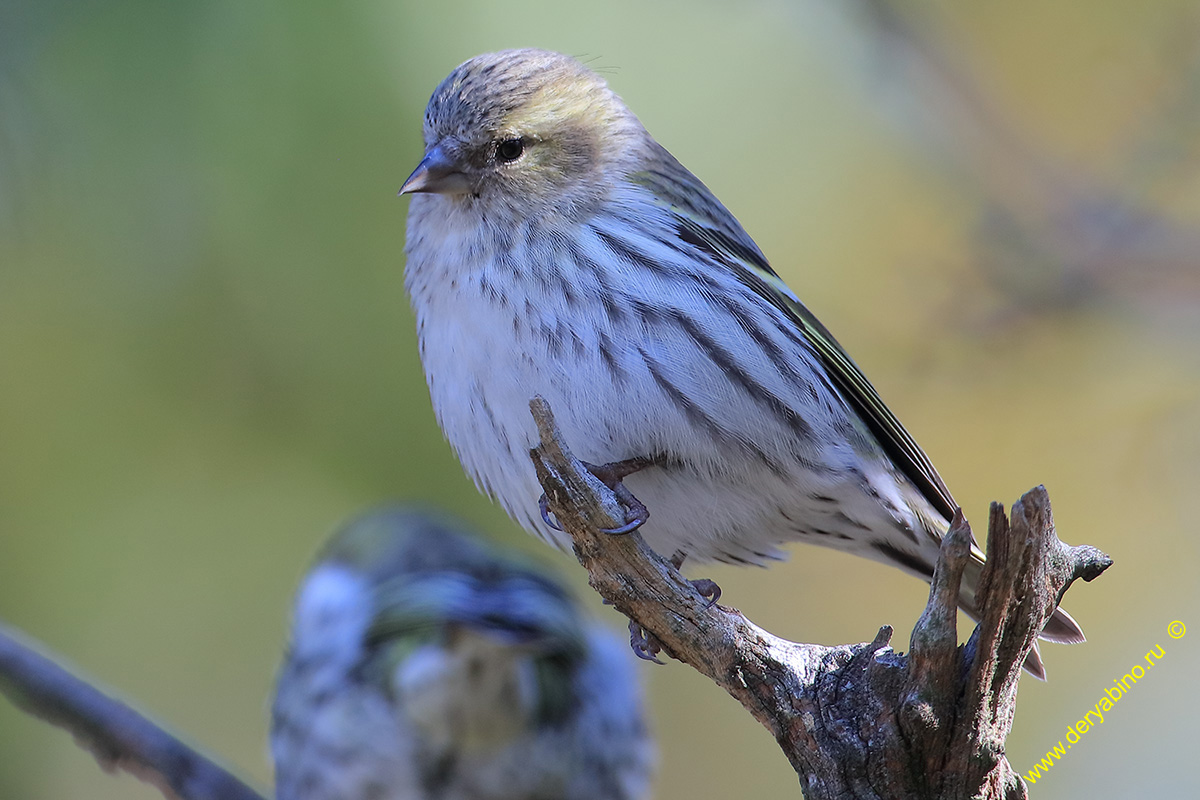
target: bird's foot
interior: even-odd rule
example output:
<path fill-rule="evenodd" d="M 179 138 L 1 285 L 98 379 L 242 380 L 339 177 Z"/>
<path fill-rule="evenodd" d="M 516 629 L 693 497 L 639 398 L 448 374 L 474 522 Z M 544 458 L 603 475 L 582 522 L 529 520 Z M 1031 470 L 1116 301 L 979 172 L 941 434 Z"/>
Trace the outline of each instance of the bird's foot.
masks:
<path fill-rule="evenodd" d="M 640 457 L 598 465 L 583 462 L 585 467 L 614 493 L 626 511 L 626 524 L 612 529 L 602 529 L 602 532 L 612 535 L 620 535 L 629 533 L 641 527 L 649 519 L 649 510 L 622 482 L 624 478 L 653 464 L 651 459 Z"/>
<path fill-rule="evenodd" d="M 653 634 L 634 621 L 630 619 L 629 626 L 631 648 L 637 657 L 660 665 L 664 663 L 656 657 L 663 649 L 662 642 Z"/>
<path fill-rule="evenodd" d="M 688 580 L 701 596 L 709 600 L 703 609 L 707 610 L 711 608 L 720 600 L 722 592 L 721 588 L 715 581 L 705 578 Z M 676 569 L 680 571 L 687 555 L 678 549 L 669 560 Z"/>
<path fill-rule="evenodd" d="M 656 657 L 664 648 L 660 639 L 631 619 L 629 625 L 631 649 L 639 658 L 660 664 L 664 663 Z M 713 607 L 721 597 L 722 591 L 719 585 L 711 579 L 703 578 L 688 581 L 707 602 L 703 608 L 707 610 Z M 680 569 L 686 557 L 682 551 L 676 551 L 669 560 L 676 569 Z"/>
<path fill-rule="evenodd" d="M 608 529 L 601 529 L 601 532 L 612 535 L 627 534 L 641 527 L 649 519 L 649 512 L 646 506 L 632 494 L 622 481 L 625 477 L 649 466 L 654 463 L 651 459 L 638 457 L 617 462 L 611 462 L 601 465 L 594 465 L 587 462 L 581 462 L 594 476 L 612 490 L 625 511 L 625 523 L 619 527 Z M 543 521 L 554 530 L 563 531 L 551 513 L 544 493 L 539 499 L 539 508 Z"/>
<path fill-rule="evenodd" d="M 709 609 L 716 605 L 720 598 L 722 593 L 721 587 L 714 580 L 704 578 L 689 581 L 702 597 L 708 601 L 704 607 L 705 610 Z"/>

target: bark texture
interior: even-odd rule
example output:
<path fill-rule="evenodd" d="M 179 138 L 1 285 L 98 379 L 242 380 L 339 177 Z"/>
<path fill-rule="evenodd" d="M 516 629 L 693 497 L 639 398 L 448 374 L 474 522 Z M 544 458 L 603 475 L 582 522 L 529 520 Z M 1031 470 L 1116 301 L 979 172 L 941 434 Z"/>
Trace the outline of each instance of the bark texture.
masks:
<path fill-rule="evenodd" d="M 793 643 L 761 630 L 737 610 L 710 604 L 672 564 L 647 547 L 639 534 L 613 535 L 602 532 L 625 524 L 625 511 L 615 494 L 571 455 L 544 400 L 536 397 L 530 405 L 542 439 L 531 454 L 551 512 L 573 539 L 576 556 L 589 573 L 591 585 L 611 604 L 660 640 L 666 653 L 704 674 L 740 702 L 772 734 L 795 770 L 808 800 L 856 798 L 1025 798 L 1025 784 L 1005 759 L 1005 741 L 1012 724 L 1021 665 L 1068 587 L 1077 579 L 1092 580 L 1113 563 L 1093 546 L 1067 547 L 1055 534 L 1047 492 L 1040 486 L 1025 494 L 1006 516 L 1002 505 L 992 503 L 987 540 L 987 561 L 978 594 L 982 617 L 966 646 L 957 645 L 957 594 L 973 536 L 960 511 L 943 543 L 926 608 L 913 630 L 907 655 L 891 649 L 892 628 L 884 626 L 870 643 L 836 646 Z"/>

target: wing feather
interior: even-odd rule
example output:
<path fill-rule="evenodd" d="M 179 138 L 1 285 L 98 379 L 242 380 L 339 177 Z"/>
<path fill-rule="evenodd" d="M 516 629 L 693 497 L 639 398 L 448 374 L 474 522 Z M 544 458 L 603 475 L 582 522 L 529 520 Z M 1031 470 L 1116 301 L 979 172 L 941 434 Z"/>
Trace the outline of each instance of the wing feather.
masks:
<path fill-rule="evenodd" d="M 874 387 L 830 332 L 775 273 L 758 247 L 733 216 L 702 183 L 663 150 L 672 168 L 640 173 L 630 177 L 634 182 L 650 190 L 660 205 L 673 215 L 681 240 L 701 250 L 720 266 L 730 270 L 736 279 L 789 317 L 809 344 L 848 405 L 854 409 L 885 452 L 946 521 L 952 518 L 957 504 L 928 457 L 883 401 Z"/>

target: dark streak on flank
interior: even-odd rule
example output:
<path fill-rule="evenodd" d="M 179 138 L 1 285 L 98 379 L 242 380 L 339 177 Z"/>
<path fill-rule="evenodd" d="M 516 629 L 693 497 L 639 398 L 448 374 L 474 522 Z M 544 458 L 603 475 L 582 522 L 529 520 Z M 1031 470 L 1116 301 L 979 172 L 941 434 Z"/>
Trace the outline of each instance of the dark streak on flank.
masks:
<path fill-rule="evenodd" d="M 776 367 L 780 375 L 807 394 L 814 401 L 819 401 L 820 397 L 811 381 L 806 380 L 804 375 L 793 369 L 787 367 L 792 361 L 783 350 L 756 322 L 747 312 L 746 306 L 725 294 L 719 294 L 713 298 L 721 305 L 723 310 L 736 320 L 739 326 L 767 356 Z M 776 328 L 786 335 L 787 331 L 777 324 Z"/>
<path fill-rule="evenodd" d="M 882 502 L 882 498 L 877 489 L 870 483 L 865 474 L 858 466 L 852 466 L 847 469 L 848 474 L 855 479 L 861 489 L 867 493 L 871 498 Z"/>
<path fill-rule="evenodd" d="M 693 320 L 679 310 L 673 310 L 667 315 L 685 331 L 688 335 L 724 373 L 729 378 L 758 403 L 770 411 L 801 438 L 812 441 L 813 431 L 810 424 L 785 402 L 753 378 L 750 374 L 740 367 L 733 355 L 700 329 Z"/>
<path fill-rule="evenodd" d="M 618 291 L 608 282 L 605 270 L 578 245 L 574 242 L 566 242 L 566 248 L 569 256 L 580 270 L 590 274 L 598 286 L 598 295 L 610 325 L 615 328 L 625 324 L 626 312 L 618 302 Z"/>
<path fill-rule="evenodd" d="M 887 542 L 878 541 L 871 543 L 871 546 L 891 561 L 919 574 L 928 579 L 932 579 L 934 568 L 918 556 L 899 549 Z"/>
<path fill-rule="evenodd" d="M 817 534 L 834 538 L 844 541 L 853 541 L 854 537 L 838 532 L 834 532 L 819 528 L 814 528 L 813 532 Z"/>
<path fill-rule="evenodd" d="M 842 511 L 836 511 L 833 517 L 838 521 L 849 525 L 859 530 L 866 531 L 871 531 L 870 527 L 862 523 L 851 518 Z"/>
<path fill-rule="evenodd" d="M 547 322 L 541 322 L 538 327 L 539 332 L 543 339 L 549 355 L 556 358 L 562 356 L 563 352 L 563 341 L 561 337 L 561 330 L 558 328 L 552 328 Z"/>
<path fill-rule="evenodd" d="M 643 252 L 631 246 L 626 242 L 607 232 L 593 226 L 593 229 L 597 236 L 608 250 L 616 257 L 635 267 L 646 270 L 653 274 L 665 277 L 671 273 L 663 264 L 646 256 Z"/>
<path fill-rule="evenodd" d="M 786 477 L 786 472 L 782 466 L 776 463 L 761 450 L 749 442 L 734 436 L 724 429 L 679 388 L 666 378 L 662 366 L 643 349 L 639 347 L 638 351 L 655 382 L 667 397 L 685 416 L 691 423 L 708 431 L 709 435 L 724 447 L 749 453 L 780 478 Z"/>
<path fill-rule="evenodd" d="M 726 445 L 731 444 L 732 437 L 710 417 L 680 389 L 667 379 L 660 364 L 639 346 L 638 351 L 655 382 L 668 398 L 687 418 L 693 424 L 706 429 L 714 439 Z"/>
<path fill-rule="evenodd" d="M 799 352 L 812 354 L 815 359 L 812 372 L 825 390 L 825 397 L 842 398 L 841 392 L 835 388 L 822 368 L 821 357 L 796 323 L 795 314 L 786 301 L 741 263 L 739 258 L 772 275 L 776 275 L 762 256 L 739 245 L 720 232 L 704 228 L 691 220 L 679 218 L 677 226 L 680 239 L 694 246 L 718 264 L 726 268 L 734 279 L 755 297 L 765 301 L 782 314 L 776 329 L 795 346 Z M 732 313 L 737 304 L 722 291 L 709 279 L 708 286 L 714 289 L 712 296 L 722 303 L 725 311 Z M 811 382 L 797 374 L 787 376 L 802 386 L 815 401 L 821 397 Z M 743 313 L 737 318 L 749 335 L 754 336 Z M 783 364 L 782 351 L 770 343 L 778 355 L 776 363 Z"/>
<path fill-rule="evenodd" d="M 511 450 L 511 444 L 504 428 L 497 423 L 496 419 L 485 398 L 483 393 L 476 384 L 474 387 L 473 398 L 478 406 L 482 411 L 490 426 L 494 435 L 498 438 L 505 448 Z"/>
<path fill-rule="evenodd" d="M 618 362 L 614 352 L 614 345 L 606 331 L 600 330 L 598 349 L 602 360 L 614 381 L 619 386 L 625 386 L 628 375 Z"/>
<path fill-rule="evenodd" d="M 587 350 L 586 346 L 574 328 L 569 328 L 573 352 L 576 359 L 582 360 L 587 354 Z"/>
<path fill-rule="evenodd" d="M 928 458 L 878 396 L 874 389 L 824 325 L 799 301 L 782 295 L 768 284 L 760 275 L 738 263 L 729 264 L 728 257 L 720 260 L 718 247 L 716 258 L 729 265 L 734 277 L 748 289 L 782 312 L 805 341 L 803 347 L 814 354 L 824 369 L 814 369 L 814 373 L 831 391 L 830 395 L 851 406 L 868 428 L 884 451 L 908 477 L 931 505 L 948 520 L 953 516 L 956 504 Z M 680 219 L 681 228 L 699 228 L 699 235 L 710 244 L 721 241 L 722 233 L 699 227 L 693 220 Z M 770 276 L 776 274 L 767 266 L 745 258 Z M 828 378 L 838 385 L 838 390 L 832 391 Z"/>
<path fill-rule="evenodd" d="M 583 270 L 588 266 L 578 259 L 571 259 L 574 254 L 574 250 L 561 234 L 550 234 L 555 241 L 558 250 L 553 260 L 559 265 L 558 270 L 561 276 L 556 287 L 560 293 L 568 310 L 575 312 L 582 306 L 582 300 L 577 289 L 579 283 L 578 276 L 574 272 Z M 531 242 L 527 246 L 531 253 L 536 251 Z M 568 258 L 561 257 L 564 251 Z M 575 270 L 569 270 L 573 266 Z"/>

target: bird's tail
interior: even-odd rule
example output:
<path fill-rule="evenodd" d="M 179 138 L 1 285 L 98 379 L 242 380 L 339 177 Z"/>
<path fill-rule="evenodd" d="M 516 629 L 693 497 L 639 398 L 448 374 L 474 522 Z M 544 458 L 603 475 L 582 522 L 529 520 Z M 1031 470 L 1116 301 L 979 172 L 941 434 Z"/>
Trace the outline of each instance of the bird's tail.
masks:
<path fill-rule="evenodd" d="M 1042 640 L 1062 644 L 1078 644 L 1085 641 L 1085 636 L 1079 624 L 1063 609 L 1059 606 L 1047 622 L 1039 636 Z M 975 601 L 975 595 L 984 562 L 975 552 L 964 570 L 959 604 L 963 611 L 977 621 L 980 617 Z M 1039 680 L 1046 680 L 1046 674 L 1036 643 L 1023 664 L 1024 669 Z"/>

